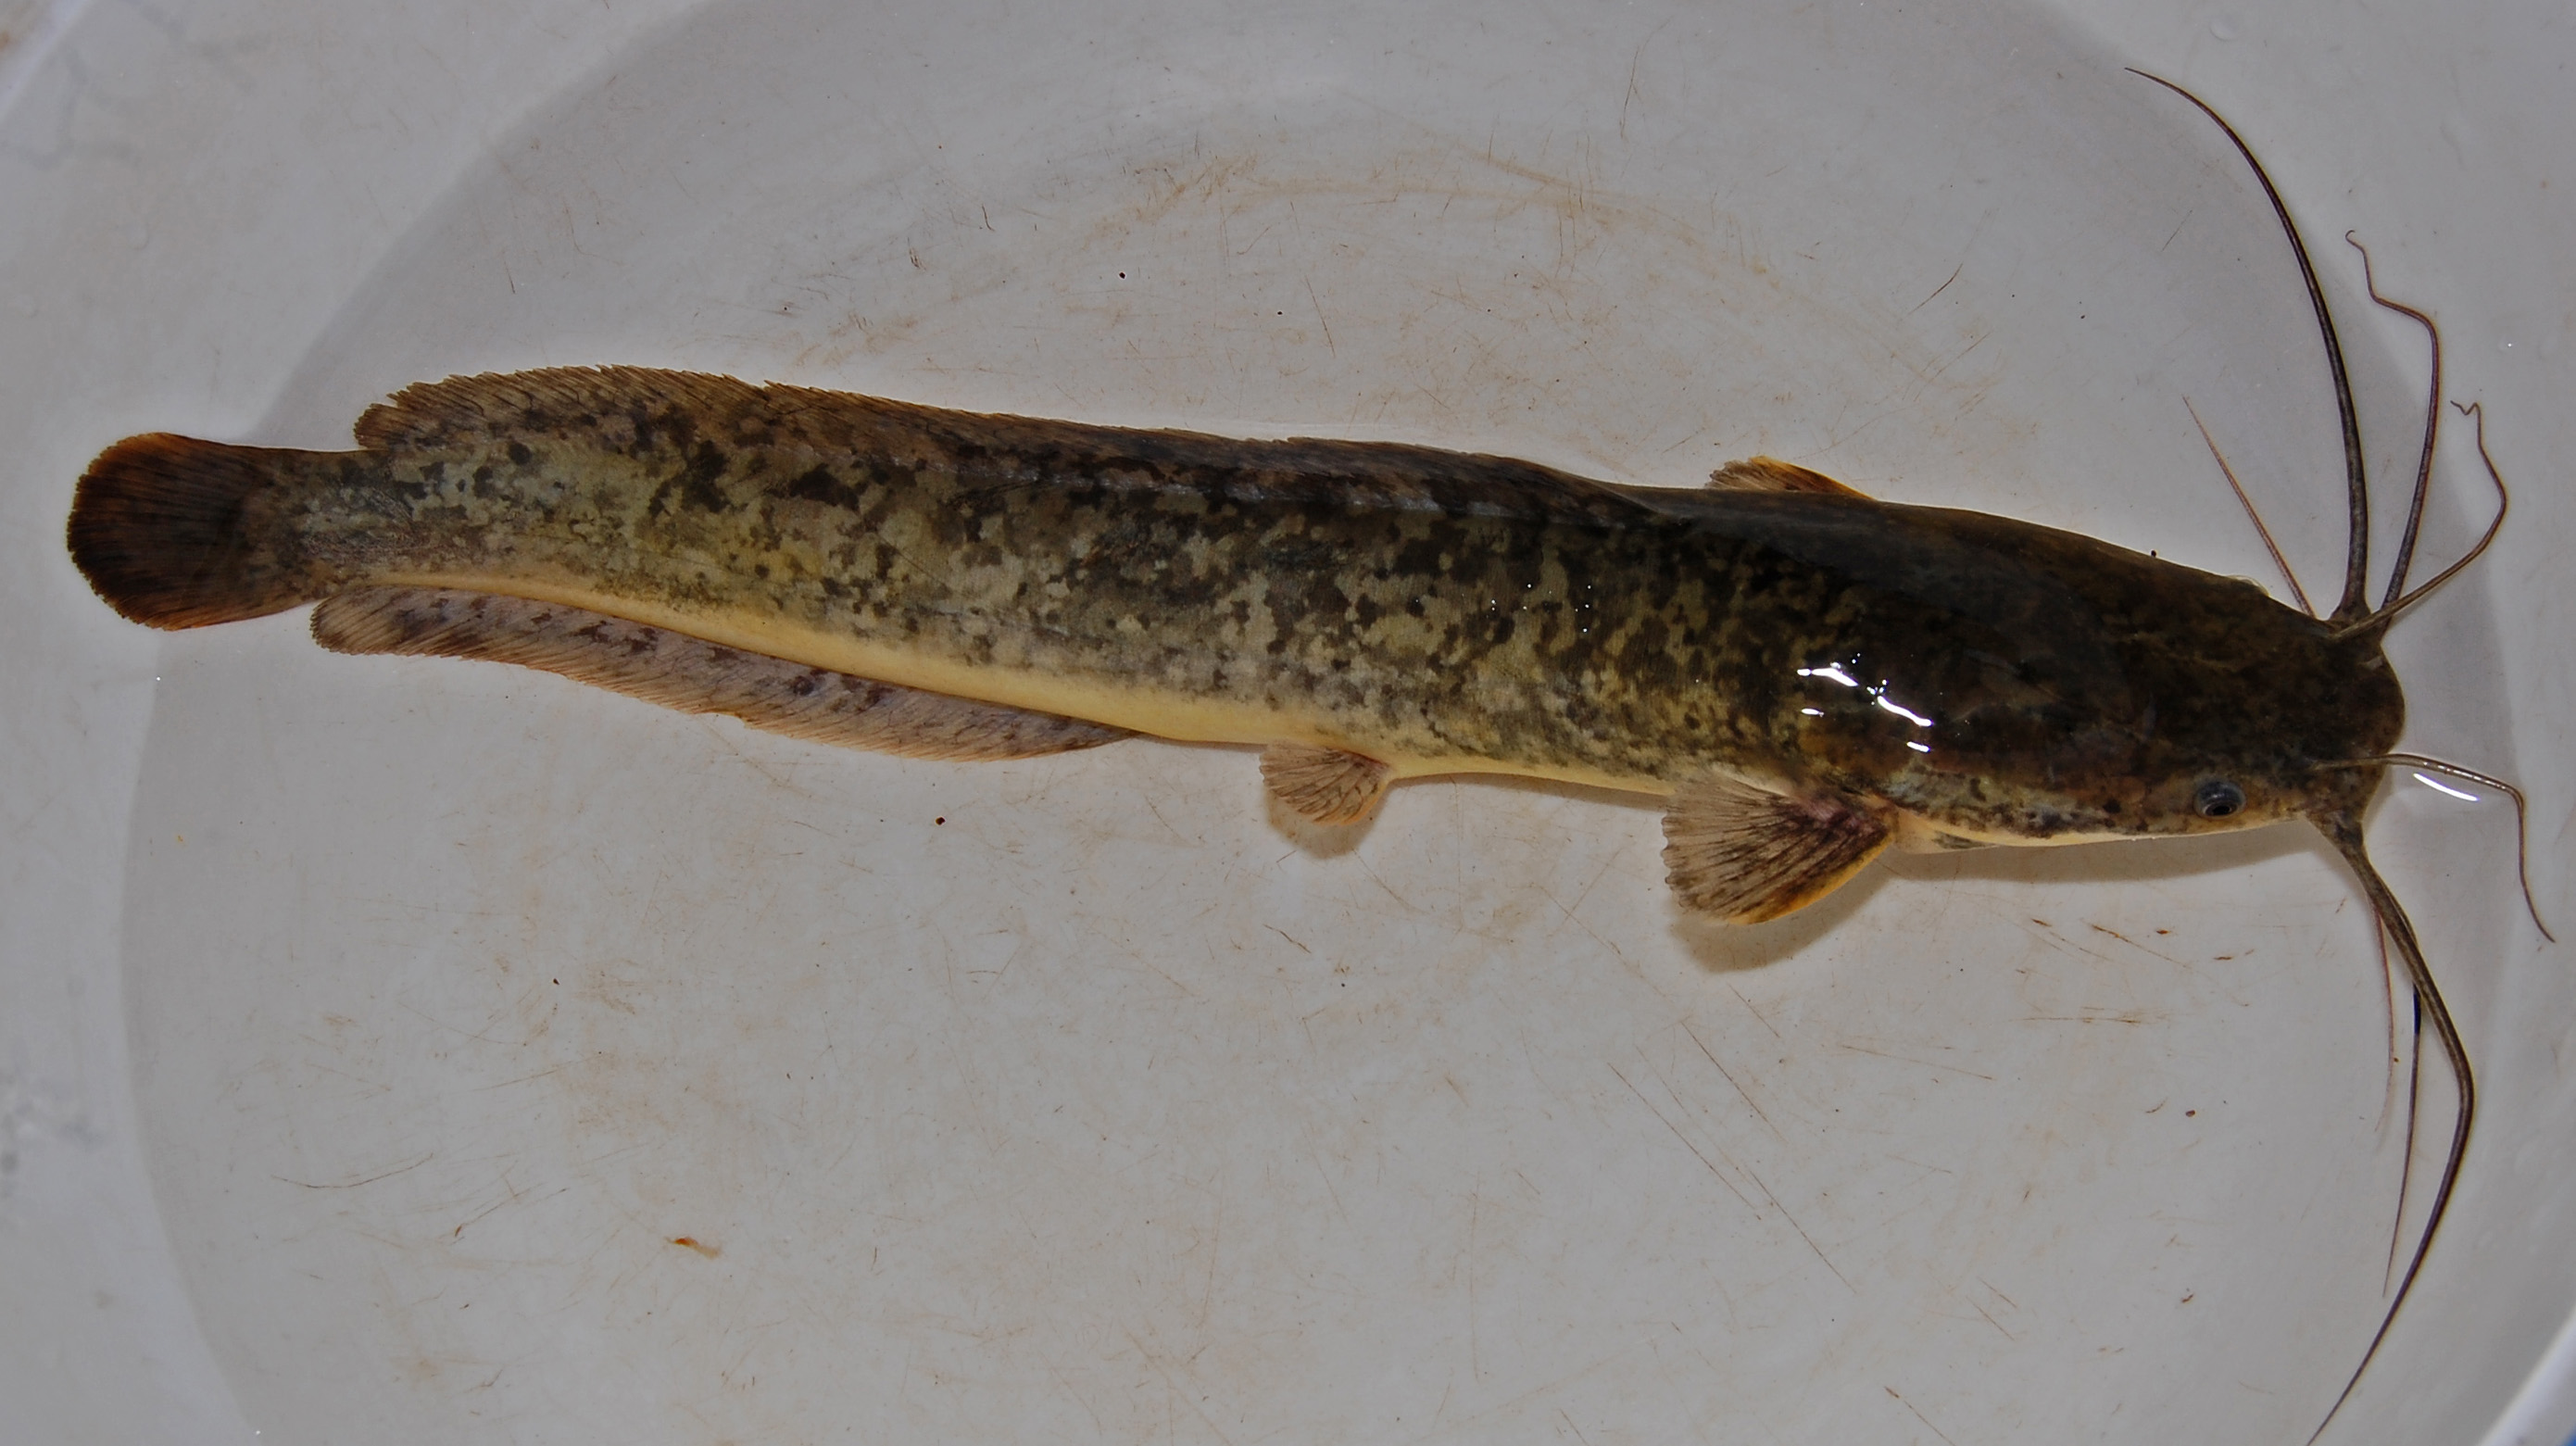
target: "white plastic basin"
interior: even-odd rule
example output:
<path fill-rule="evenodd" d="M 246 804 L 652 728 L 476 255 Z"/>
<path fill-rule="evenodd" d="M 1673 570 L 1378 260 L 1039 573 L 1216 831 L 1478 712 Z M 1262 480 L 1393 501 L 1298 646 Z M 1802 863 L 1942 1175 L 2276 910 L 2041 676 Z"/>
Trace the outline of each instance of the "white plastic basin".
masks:
<path fill-rule="evenodd" d="M 494 666 L 323 655 L 295 616 L 162 638 L 91 598 L 59 544 L 71 483 L 97 448 L 142 429 L 326 448 L 383 392 L 449 373 L 614 360 L 1093 421 L 1427 441 L 1674 486 L 1767 451 L 1892 499 L 2006 512 L 2279 586 L 2183 405 L 2196 405 L 2315 594 L 2335 591 L 2343 512 L 2332 409 L 2304 297 L 2261 195 L 2205 121 L 2124 64 L 2192 83 L 2253 140 L 2307 225 L 2352 348 L 2385 517 L 2399 509 L 2423 385 L 2418 335 L 2367 306 L 2346 228 L 2371 243 L 2383 286 L 2443 318 L 2453 396 L 2483 400 L 2516 507 L 2497 551 L 2396 630 L 2415 748 L 2516 777 L 2531 794 L 2534 887 L 2570 928 L 2566 735 L 2575 366 L 2567 17 L 2493 2 L 2418 19 L 2317 2 L 2246 16 L 2196 7 L 1262 5 L 435 4 L 384 14 L 246 0 L 179 11 L 34 6 L 0 47 L 0 383 L 7 957 L 0 965 L 0 1375 L 10 1440 L 515 1441 L 2294 1441 L 2314 1428 L 2377 1325 L 2406 1132 L 2367 908 L 2309 833 L 1895 861 L 1792 921 L 1736 931 L 1686 921 L 1663 889 L 1652 808 L 1574 789 L 1408 784 L 1356 840 L 1312 835 L 1265 809 L 1248 752 L 1139 743 L 1024 764 L 948 766 L 821 750 Z M 2576 983 L 2521 912 L 2510 817 L 2395 777 L 2371 829 L 2481 1064 L 2485 1112 L 2450 1223 L 2410 1306 L 2328 1440 L 2565 1442 L 2576 1420 L 2565 1320 L 2576 1294 Z M 2456 556 L 2490 506 L 2465 436 L 2442 453 L 2425 556 Z M 2435 1067 L 2412 1212 L 2449 1116 Z"/>

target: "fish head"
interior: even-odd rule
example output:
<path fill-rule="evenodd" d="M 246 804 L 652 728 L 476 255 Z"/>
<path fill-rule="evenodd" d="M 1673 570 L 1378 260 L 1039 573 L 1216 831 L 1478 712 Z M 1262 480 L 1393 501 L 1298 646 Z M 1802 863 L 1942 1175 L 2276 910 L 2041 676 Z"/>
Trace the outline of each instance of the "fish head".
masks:
<path fill-rule="evenodd" d="M 2389 751 L 2404 723 L 2404 696 L 2375 629 L 2348 630 L 2274 602 L 2254 586 L 2096 546 L 2070 556 L 2004 618 L 1951 615 L 1876 661 L 1841 668 L 1840 676 L 1891 679 L 1865 701 L 1896 719 L 1871 719 L 1869 744 L 1843 756 L 1867 762 L 1843 783 L 1912 819 L 1910 834 L 1944 844 L 2034 845 L 2221 832 L 2356 812 L 2378 783 L 2379 770 L 2354 765 Z"/>
<path fill-rule="evenodd" d="M 2334 666 L 2317 669 L 2290 688 L 2249 679 L 2212 680 L 2212 696 L 2232 699 L 2241 710 L 2239 725 L 2228 731 L 2143 740 L 2140 779 L 2146 783 L 2134 809 L 2136 833 L 2191 834 L 2218 832 L 2331 815 L 2357 816 L 2380 781 L 2378 769 L 2351 766 L 2393 748 L 2404 718 L 2403 693 L 2374 640 L 2363 657 L 2356 648 L 2331 649 Z"/>
<path fill-rule="evenodd" d="M 2219 626 L 2201 626 L 2156 685 L 2155 722 L 2137 730 L 2137 794 L 2128 831 L 2149 835 L 2213 833 L 2332 815 L 2357 816 L 2380 781 L 2379 769 L 2356 766 L 2393 748 L 2406 718 L 2403 692 L 2376 628 L 2350 632 L 2274 605 Z"/>

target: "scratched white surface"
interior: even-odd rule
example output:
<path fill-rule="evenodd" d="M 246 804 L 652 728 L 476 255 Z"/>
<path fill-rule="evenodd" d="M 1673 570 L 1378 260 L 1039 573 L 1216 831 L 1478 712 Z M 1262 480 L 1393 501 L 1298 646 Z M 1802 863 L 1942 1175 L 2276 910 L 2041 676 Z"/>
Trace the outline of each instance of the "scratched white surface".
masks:
<path fill-rule="evenodd" d="M 1661 888 L 1653 810 L 1572 789 L 1416 783 L 1354 840 L 1293 833 L 1262 805 L 1249 754 L 1148 744 L 972 769 L 818 750 L 492 667 L 324 656 L 293 617 L 158 641 L 107 616 L 59 556 L 68 483 L 103 443 L 144 428 L 325 447 L 381 392 L 449 372 L 603 360 L 688 366 L 1089 420 L 1430 440 L 1684 486 L 1727 458 L 1769 450 L 1891 497 L 2027 516 L 2271 580 L 2180 402 L 2195 401 L 2318 591 L 2331 591 L 2341 525 L 2331 422 L 2302 302 L 2260 200 L 2195 115 L 2118 67 L 2143 62 L 2198 84 L 2255 138 L 2309 224 L 2354 341 L 2377 452 L 2405 451 L 2414 339 L 2363 314 L 2340 229 L 2361 227 L 2391 288 L 2442 311 L 2457 391 L 2486 398 L 2523 491 L 2499 556 L 2398 631 L 2419 745 L 2530 784 L 2542 899 L 2567 898 L 2566 590 L 2547 563 L 2576 525 L 2547 468 L 2570 451 L 2571 320 L 2568 104 L 2501 105 L 2576 53 L 2567 18 L 2496 5 L 2410 31 L 2322 2 L 2265 18 L 1833 5 L 1765 17 L 1717 7 L 1046 6 L 450 6 L 397 19 L 247 2 L 176 15 L 103 1 L 55 17 L 0 120 L 10 331 L 0 337 L 11 673 L 42 685 L 6 709 L 11 832 L 0 1150 L 0 1389 L 36 1407 L 6 1439 L 505 1441 L 2273 1441 L 2305 1438 L 2374 1325 L 2401 1150 L 2386 1113 L 2382 992 L 2360 902 L 2307 835 L 1896 862 L 1794 921 L 1731 932 L 1682 921 Z M 2564 1440 L 2566 1385 L 2523 1385 L 2575 1295 L 2571 986 L 2516 910 L 2507 818 L 2395 787 L 2373 830 L 2483 1063 L 2489 1113 L 2444 1245 L 2336 1441 Z M 2453 448 L 2427 553 L 2455 551 L 2483 504 Z"/>

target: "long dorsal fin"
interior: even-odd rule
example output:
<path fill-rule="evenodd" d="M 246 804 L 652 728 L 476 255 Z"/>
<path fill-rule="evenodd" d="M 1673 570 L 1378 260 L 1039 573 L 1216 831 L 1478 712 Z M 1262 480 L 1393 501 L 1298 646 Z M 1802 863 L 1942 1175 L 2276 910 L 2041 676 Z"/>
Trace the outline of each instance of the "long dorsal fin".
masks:
<path fill-rule="evenodd" d="M 629 367 L 541 369 L 514 373 L 461 376 L 411 385 L 364 412 L 352 430 L 360 445 L 374 450 L 417 451 L 517 437 L 572 432 L 594 437 L 664 418 L 685 419 L 693 430 L 716 418 L 766 413 L 773 406 L 760 386 L 724 376 Z"/>
<path fill-rule="evenodd" d="M 320 645 L 343 653 L 384 653 L 489 659 L 537 668 L 684 712 L 729 714 L 754 727 L 821 742 L 921 758 L 967 761 L 1021 758 L 1091 747 L 1130 736 L 1124 729 L 866 680 L 566 605 L 451 589 L 392 587 L 357 590 L 333 596 L 315 609 L 311 628 Z"/>
<path fill-rule="evenodd" d="M 1391 778 L 1391 768 L 1377 760 L 1342 750 L 1297 743 L 1273 743 L 1264 750 L 1259 764 L 1266 787 L 1283 805 L 1312 822 L 1331 825 L 1351 824 L 1367 817 L 1385 793 Z"/>
<path fill-rule="evenodd" d="M 901 467 L 970 474 L 983 486 L 1022 487 L 1035 471 L 1082 478 L 1086 485 L 1150 489 L 1193 471 L 1185 485 L 1222 496 L 1592 522 L 1625 516 L 1633 503 L 1623 489 L 1527 462 L 1403 444 L 1303 438 L 1249 440 L 1176 430 L 1130 428 L 951 410 L 844 392 L 640 367 L 610 366 L 455 377 L 408 387 L 366 412 L 355 426 L 356 441 L 369 450 L 417 453 L 564 442 L 636 453 L 743 447 L 876 457 Z"/>
<path fill-rule="evenodd" d="M 1728 463 L 1711 473 L 1707 486 L 1716 490 L 1824 494 L 1863 498 L 1867 495 L 1835 479 L 1809 469 L 1766 456 L 1758 456 Z"/>
<path fill-rule="evenodd" d="M 1757 923 L 1784 916 L 1826 895 L 1851 877 L 1888 845 L 1892 834 L 1888 822 L 1872 810 L 1835 797 L 1796 797 L 1770 792 L 1722 775 L 1708 774 L 1683 785 L 1673 796 L 1664 820 L 1668 881 L 1685 906 L 1732 923 Z"/>

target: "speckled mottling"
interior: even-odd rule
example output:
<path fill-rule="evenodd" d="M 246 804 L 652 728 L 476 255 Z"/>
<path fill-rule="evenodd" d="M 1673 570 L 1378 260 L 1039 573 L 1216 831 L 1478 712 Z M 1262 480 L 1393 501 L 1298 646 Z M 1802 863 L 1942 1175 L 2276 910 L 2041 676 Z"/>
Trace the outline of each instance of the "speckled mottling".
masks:
<path fill-rule="evenodd" d="M 1709 770 L 1915 815 L 1959 836 L 2014 841 L 2243 826 L 2306 813 L 2360 780 L 2311 765 L 2385 751 L 2404 711 L 2374 630 L 2343 638 L 2254 588 L 2078 536 L 1989 516 L 1822 492 L 1648 489 L 1593 482 L 1520 461 L 1390 444 L 1241 440 L 964 413 L 828 392 L 669 372 L 614 369 L 518 373 L 414 386 L 362 418 L 353 454 L 273 454 L 274 479 L 243 503 L 242 529 L 296 584 L 277 607 L 378 581 L 424 582 L 554 598 L 828 665 L 1173 737 L 1330 745 L 1389 762 L 1401 776 L 1461 770 L 1525 773 L 1662 793 Z M 2190 795 L 2211 776 L 2238 782 L 2249 804 L 2231 820 L 2201 820 Z"/>

